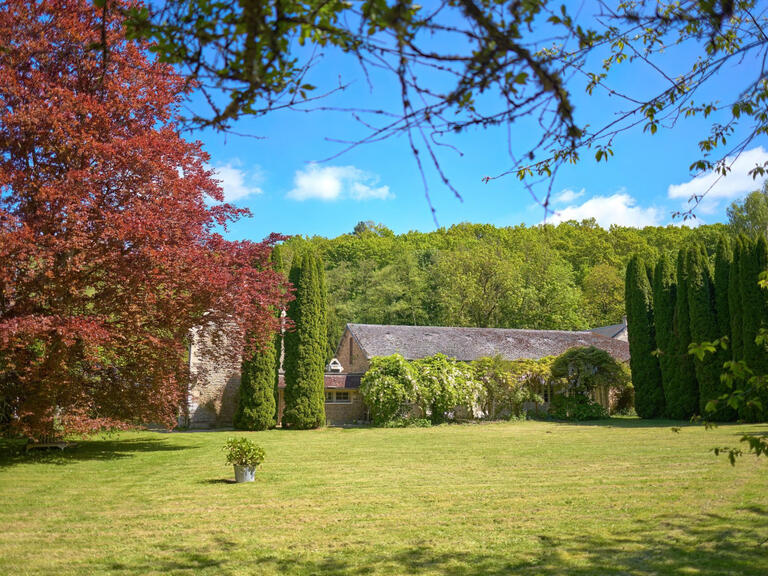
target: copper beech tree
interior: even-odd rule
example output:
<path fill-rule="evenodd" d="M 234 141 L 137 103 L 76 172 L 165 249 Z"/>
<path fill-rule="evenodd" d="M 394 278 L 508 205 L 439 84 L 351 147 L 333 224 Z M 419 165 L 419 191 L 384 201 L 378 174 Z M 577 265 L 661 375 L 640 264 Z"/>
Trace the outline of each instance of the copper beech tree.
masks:
<path fill-rule="evenodd" d="M 286 298 L 286 286 L 267 263 L 276 235 L 260 243 L 227 241 L 216 231 L 245 212 L 226 204 L 200 144 L 182 140 L 174 122 L 186 89 L 185 80 L 147 55 L 146 45 L 126 39 L 115 2 L 102 10 L 88 0 L 9 0 L 0 3 L 0 396 L 3 420 L 12 430 L 34 437 L 57 430 L 84 431 L 143 422 L 174 423 L 184 393 L 186 337 L 192 327 L 205 321 L 221 327 L 224 336 L 242 343 L 246 334 L 266 337 L 276 326 L 275 310 Z"/>

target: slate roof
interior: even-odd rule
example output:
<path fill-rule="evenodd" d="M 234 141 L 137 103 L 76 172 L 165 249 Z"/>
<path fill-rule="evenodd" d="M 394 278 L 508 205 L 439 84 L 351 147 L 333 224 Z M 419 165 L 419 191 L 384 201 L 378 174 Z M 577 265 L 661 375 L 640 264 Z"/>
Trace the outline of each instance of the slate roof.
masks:
<path fill-rule="evenodd" d="M 356 389 L 360 388 L 361 382 L 361 374 L 324 373 L 324 387 L 327 389 Z M 284 373 L 279 373 L 278 388 L 285 389 Z"/>
<path fill-rule="evenodd" d="M 589 331 L 610 338 L 616 338 L 622 333 L 626 330 L 626 324 L 622 323 L 594 328 Z"/>
<path fill-rule="evenodd" d="M 618 360 L 629 361 L 629 347 L 627 342 L 612 339 L 590 331 L 572 331 L 443 327 L 348 324 L 347 327 L 368 358 L 399 353 L 407 359 L 417 359 L 441 353 L 461 361 L 469 361 L 498 354 L 507 360 L 526 359 L 536 359 L 551 355 L 558 355 L 573 347 L 592 346 L 605 350 Z"/>

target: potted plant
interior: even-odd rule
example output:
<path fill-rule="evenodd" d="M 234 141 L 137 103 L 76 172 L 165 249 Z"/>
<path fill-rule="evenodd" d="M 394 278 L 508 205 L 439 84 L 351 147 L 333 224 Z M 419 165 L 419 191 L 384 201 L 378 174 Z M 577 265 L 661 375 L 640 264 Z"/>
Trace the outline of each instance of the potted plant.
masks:
<path fill-rule="evenodd" d="M 235 476 L 236 482 L 253 482 L 257 466 L 263 462 L 265 455 L 264 450 L 252 441 L 244 437 L 231 437 L 227 439 L 223 449 L 226 453 L 226 457 L 227 463 L 234 466 Z"/>

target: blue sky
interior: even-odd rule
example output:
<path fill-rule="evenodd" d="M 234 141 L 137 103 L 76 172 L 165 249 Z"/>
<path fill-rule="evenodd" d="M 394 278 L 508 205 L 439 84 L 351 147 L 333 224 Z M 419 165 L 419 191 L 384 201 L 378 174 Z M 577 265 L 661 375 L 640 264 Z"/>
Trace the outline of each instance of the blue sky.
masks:
<path fill-rule="evenodd" d="M 321 163 L 344 148 L 333 140 L 355 140 L 366 133 L 349 113 L 317 112 L 278 112 L 262 118 L 242 118 L 232 130 L 258 138 L 203 131 L 191 135 L 203 142 L 229 202 L 251 209 L 253 216 L 231 226 L 229 238 L 258 240 L 270 233 L 334 236 L 349 232 L 361 220 L 380 222 L 399 233 L 411 230 L 429 231 L 435 229 L 419 172 L 404 136 L 363 146 Z M 548 222 L 595 217 L 601 225 L 663 225 L 674 223 L 670 213 L 685 207 L 689 195 L 708 189 L 713 175 L 692 175 L 687 167 L 700 156 L 697 143 L 710 128 L 712 119 L 683 121 L 652 136 L 637 128 L 616 138 L 615 155 L 609 162 L 597 164 L 588 150 L 579 164 L 561 170 L 553 184 L 556 213 L 548 217 Z M 474 130 L 456 136 L 449 142 L 463 152 L 463 156 L 444 149 L 440 160 L 462 200 L 445 187 L 434 170 L 426 168 L 429 190 L 441 227 L 467 221 L 506 226 L 541 223 L 545 213 L 513 175 L 483 184 L 482 176 L 498 174 L 510 166 L 506 129 Z M 326 104 L 398 107 L 398 89 L 392 76 L 374 74 L 372 91 L 358 66 L 344 57 L 330 56 L 316 68 L 310 81 L 319 86 L 334 84 L 339 76 L 352 85 L 343 93 L 331 96 Z M 768 141 L 756 139 L 734 165 L 731 174 L 716 184 L 697 211 L 698 222 L 724 222 L 726 205 L 761 185 L 746 174 L 756 163 L 768 160 Z M 621 66 L 611 78 L 614 87 L 641 96 L 658 89 L 662 80 L 649 66 L 638 62 Z M 609 121 L 618 108 L 616 100 L 602 95 L 587 96 L 578 84 L 573 84 L 576 120 L 596 125 Z M 728 102 L 735 96 L 733 87 L 745 86 L 745 77 L 758 74 L 758 62 L 748 60 L 721 71 L 704 96 Z M 510 127 L 512 147 L 521 153 L 537 135 L 536 125 L 525 121 Z M 655 61 L 672 75 L 680 71 L 692 53 L 686 48 L 664 54 Z"/>

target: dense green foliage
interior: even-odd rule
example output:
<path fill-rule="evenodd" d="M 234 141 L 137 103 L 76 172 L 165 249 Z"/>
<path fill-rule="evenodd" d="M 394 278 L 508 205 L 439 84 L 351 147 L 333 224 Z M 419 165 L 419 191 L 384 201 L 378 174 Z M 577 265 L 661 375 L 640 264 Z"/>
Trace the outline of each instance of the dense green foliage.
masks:
<path fill-rule="evenodd" d="M 743 199 L 732 203 L 727 211 L 730 225 L 735 234 L 745 234 L 751 236 L 763 235 L 764 236 L 768 235 L 768 182 L 765 182 L 761 190 L 753 191 Z"/>
<path fill-rule="evenodd" d="M 325 298 L 323 298 L 323 282 L 320 277 L 321 268 L 314 253 L 310 248 L 299 254 L 294 256 L 289 279 L 295 290 L 295 299 L 289 304 L 288 317 L 294 324 L 284 337 L 285 353 L 284 361 L 285 379 L 285 406 L 282 421 L 284 427 L 303 429 L 320 427 L 325 424 L 324 374 L 327 341 L 325 314 Z"/>
<path fill-rule="evenodd" d="M 361 392 L 375 424 L 399 427 L 427 417 L 434 424 L 477 417 L 489 420 L 526 418 L 526 409 L 539 410 L 539 405 L 562 396 L 584 398 L 579 400 L 559 401 L 558 419 L 580 419 L 605 417 L 609 412 L 592 399 L 599 387 L 604 393 L 607 401 L 609 388 L 617 395 L 631 387 L 627 368 L 600 348 L 572 348 L 559 357 L 546 357 L 536 360 L 505 360 L 499 356 L 483 358 L 466 364 L 439 354 L 418 360 L 408 361 L 398 354 L 372 359 L 370 368 L 362 378 Z M 631 394 L 626 396 L 623 410 L 631 409 Z"/>
<path fill-rule="evenodd" d="M 608 411 L 601 405 L 593 400 L 588 396 L 579 394 L 573 396 L 569 396 L 562 394 L 558 394 L 553 397 L 549 413 L 555 420 L 576 421 L 598 420 L 610 417 Z"/>
<path fill-rule="evenodd" d="M 642 418 L 652 418 L 661 417 L 665 410 L 664 392 L 662 388 L 661 373 L 658 360 L 655 354 L 656 347 L 651 288 L 645 262 L 638 256 L 634 256 L 627 266 L 625 294 L 630 353 L 630 364 L 635 391 L 635 409 Z"/>
<path fill-rule="evenodd" d="M 361 394 L 370 411 L 371 418 L 374 424 L 380 425 L 408 417 L 415 402 L 415 395 L 417 384 L 417 373 L 410 363 L 398 354 L 385 357 L 376 357 L 372 359 L 368 371 L 364 374 L 361 384 Z"/>
<path fill-rule="evenodd" d="M 718 240 L 715 254 L 709 254 L 701 244 L 678 250 L 676 291 L 670 262 L 665 255 L 657 264 L 655 271 L 654 294 L 651 311 L 655 324 L 657 349 L 653 353 L 659 357 L 666 403 L 666 415 L 673 418 L 688 418 L 698 413 L 713 421 L 731 421 L 737 417 L 755 422 L 765 418 L 768 404 L 768 391 L 761 384 L 768 372 L 768 340 L 765 336 L 768 325 L 768 282 L 768 242 L 762 233 L 750 238 L 743 234 L 733 240 L 725 235 Z M 642 299 L 644 275 L 638 272 L 643 267 L 633 259 L 627 271 L 628 316 L 637 317 L 629 312 Z M 630 319 L 629 334 L 633 363 L 639 346 L 647 345 L 647 332 L 634 328 Z M 642 392 L 636 398 L 639 414 L 643 415 Z M 670 331 L 669 311 L 674 305 L 674 317 Z M 637 388 L 642 384 L 638 377 L 635 381 Z"/>
<path fill-rule="evenodd" d="M 733 257 L 730 268 L 729 275 L 728 292 L 730 323 L 731 347 L 731 359 L 735 361 L 743 359 L 743 318 L 741 284 L 741 263 L 745 249 L 744 238 L 740 236 L 734 241 Z"/>
<path fill-rule="evenodd" d="M 283 257 L 287 261 L 309 243 L 325 262 L 328 301 L 328 350 L 335 349 L 346 323 L 428 325 L 547 329 L 583 329 L 621 322 L 625 307 L 623 280 L 628 259 L 636 253 L 649 263 L 686 245 L 697 242 L 714 248 L 726 225 L 701 226 L 695 230 L 686 227 L 600 228 L 593 219 L 580 222 L 571 221 L 555 226 L 520 226 L 501 228 L 485 224 L 461 224 L 427 233 L 413 232 L 397 235 L 383 226 L 363 222 L 354 232 L 334 238 L 293 238 L 285 243 Z"/>
<path fill-rule="evenodd" d="M 551 366 L 551 373 L 554 378 L 564 380 L 567 384 L 563 391 L 568 395 L 578 395 L 587 396 L 599 387 L 611 387 L 619 389 L 625 388 L 630 383 L 630 378 L 624 366 L 616 360 L 606 351 L 593 346 L 572 348 L 556 358 Z"/>
<path fill-rule="evenodd" d="M 497 356 L 476 359 L 472 364 L 477 379 L 482 384 L 481 409 L 488 419 L 516 419 L 524 417 L 524 404 L 530 402 L 538 404 L 544 401 L 544 395 L 551 389 L 553 382 L 551 371 L 552 357 L 545 357 L 538 360 L 527 360 L 509 361 Z"/>
<path fill-rule="evenodd" d="M 677 262 L 677 299 L 675 307 L 674 332 L 676 340 L 676 352 L 677 374 L 673 387 L 667 394 L 673 399 L 667 409 L 667 415 L 672 418 L 687 419 L 697 413 L 699 406 L 698 384 L 696 376 L 693 358 L 689 355 L 689 346 L 691 342 L 690 313 L 688 298 L 688 270 L 686 266 L 686 250 L 681 249 L 678 253 Z"/>
<path fill-rule="evenodd" d="M 274 390 L 276 374 L 275 347 L 275 338 L 262 347 L 256 350 L 250 359 L 243 361 L 241 372 L 241 383 L 239 388 L 237 408 L 233 420 L 234 427 L 247 430 L 266 430 L 276 426 L 276 404 Z"/>
<path fill-rule="evenodd" d="M 438 424 L 448 420 L 472 418 L 474 406 L 478 403 L 482 387 L 477 381 L 473 372 L 467 364 L 459 362 L 442 354 L 438 354 L 412 362 L 418 374 L 418 387 L 416 400 L 423 414 L 429 416 L 433 424 Z"/>
<path fill-rule="evenodd" d="M 656 330 L 656 343 L 661 374 L 667 414 L 674 412 L 677 398 L 674 393 L 676 384 L 677 370 L 677 356 L 676 341 L 674 337 L 674 329 L 675 307 L 677 295 L 677 284 L 675 267 L 672 260 L 668 254 L 664 254 L 657 264 L 655 270 L 653 288 L 654 317 Z"/>
<path fill-rule="evenodd" d="M 756 374 L 768 374 L 768 355 L 765 344 L 757 338 L 768 321 L 768 291 L 762 289 L 759 283 L 761 274 L 768 269 L 768 244 L 764 235 L 759 235 L 756 240 L 748 240 L 744 242 L 740 264 L 742 315 L 743 359 L 749 369 Z M 759 397 L 760 405 L 743 403 L 739 411 L 739 417 L 748 421 L 757 421 L 765 419 L 768 414 L 768 391 L 763 390 Z"/>
<path fill-rule="evenodd" d="M 727 392 L 727 388 L 721 377 L 722 369 L 725 363 L 731 360 L 732 352 L 728 347 L 733 340 L 731 329 L 730 283 L 733 254 L 729 237 L 724 236 L 718 244 L 715 257 L 714 282 L 714 298 L 715 314 L 717 322 L 717 337 L 725 340 L 727 346 L 721 346 L 717 351 L 713 359 L 713 363 L 718 369 L 718 374 L 712 399 L 716 399 Z M 716 421 L 733 421 L 736 417 L 736 412 L 725 403 L 718 404 L 716 410 L 708 410 L 708 402 L 700 402 L 701 413 Z"/>
<path fill-rule="evenodd" d="M 692 247 L 686 251 L 685 259 L 690 331 L 692 342 L 713 341 L 719 337 L 715 305 L 714 286 L 710 268 L 706 256 L 699 247 Z M 720 394 L 720 375 L 722 368 L 722 363 L 718 363 L 719 358 L 717 354 L 710 354 L 700 358 L 695 358 L 694 365 L 699 394 L 699 404 L 697 408 L 698 414 L 704 414 L 706 404 Z"/>
<path fill-rule="evenodd" d="M 372 359 L 371 366 L 362 379 L 361 390 L 364 400 L 369 407 L 373 423 L 381 425 L 414 417 L 429 418 L 434 425 L 450 420 L 473 417 L 473 408 L 478 404 L 482 388 L 470 366 L 440 354 L 418 360 L 408 361 L 396 354 L 391 356 Z"/>
<path fill-rule="evenodd" d="M 626 367 L 617 361 L 606 351 L 593 347 L 571 348 L 555 359 L 551 366 L 551 374 L 553 378 L 563 380 L 566 384 L 553 397 L 549 412 L 555 419 L 578 421 L 599 419 L 608 417 L 609 411 L 591 397 L 597 388 L 612 388 L 617 392 L 629 387 L 630 378 Z"/>

